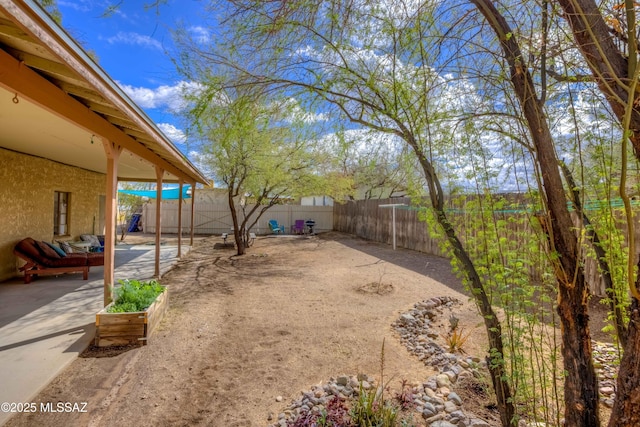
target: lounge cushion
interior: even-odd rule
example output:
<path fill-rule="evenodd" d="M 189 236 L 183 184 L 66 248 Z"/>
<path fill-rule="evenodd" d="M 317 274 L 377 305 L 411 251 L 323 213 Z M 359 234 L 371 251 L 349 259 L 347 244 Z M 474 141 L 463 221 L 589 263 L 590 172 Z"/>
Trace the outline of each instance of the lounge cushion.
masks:
<path fill-rule="evenodd" d="M 93 266 L 103 266 L 104 264 L 104 254 L 102 253 L 87 253 L 87 263 L 90 267 Z"/>
<path fill-rule="evenodd" d="M 74 253 L 73 249 L 69 243 L 65 241 L 57 241 L 57 242 L 66 254 L 69 254 Z"/>
<path fill-rule="evenodd" d="M 41 274 L 47 275 L 70 272 L 82 272 L 84 281 L 88 279 L 89 266 L 87 253 L 74 253 L 61 257 L 58 254 L 47 242 L 37 241 L 31 238 L 26 238 L 17 243 L 14 249 L 14 254 L 27 262 L 20 269 L 24 274 L 24 280 L 26 284 L 30 283 L 33 277 Z M 98 265 L 98 259 L 93 259 L 91 265 Z"/>
<path fill-rule="evenodd" d="M 57 259 L 61 258 L 56 251 L 51 248 L 46 242 L 42 241 L 36 241 L 36 245 L 38 249 L 43 256 L 47 258 L 53 259 Z"/>
<path fill-rule="evenodd" d="M 62 258 L 52 249 L 48 245 L 43 242 L 38 242 L 31 238 L 25 238 L 16 245 L 15 249 L 19 252 L 23 254 L 28 258 L 41 265 L 49 268 L 56 267 L 68 267 L 83 266 L 87 265 L 87 254 L 83 253 L 74 254 L 70 254 Z M 55 255 L 50 257 L 44 255 L 45 252 L 54 254 Z"/>
<path fill-rule="evenodd" d="M 54 244 L 47 242 L 45 242 L 48 246 L 52 248 L 60 257 L 65 257 L 66 255 L 66 253 L 58 246 Z"/>
<path fill-rule="evenodd" d="M 42 263 L 51 268 L 60 267 L 68 267 L 87 266 L 87 258 L 85 253 L 84 256 L 72 256 L 74 257 L 68 256 L 63 258 L 59 258 L 55 260 L 51 259 Z M 82 255 L 81 253 L 77 255 Z"/>
<path fill-rule="evenodd" d="M 50 268 L 60 267 L 91 266 L 99 266 L 104 265 L 104 253 L 87 253 L 83 252 L 73 253 L 68 253 L 65 257 L 61 257 L 51 248 L 44 242 L 38 242 L 31 238 L 25 238 L 16 245 L 15 249 L 27 257 L 40 265 Z M 54 256 L 44 256 L 45 252 L 54 254 Z"/>
<path fill-rule="evenodd" d="M 36 261 L 43 257 L 42 256 L 37 247 L 34 239 L 30 238 L 25 238 L 16 245 L 16 250 L 22 253 L 28 257 Z"/>

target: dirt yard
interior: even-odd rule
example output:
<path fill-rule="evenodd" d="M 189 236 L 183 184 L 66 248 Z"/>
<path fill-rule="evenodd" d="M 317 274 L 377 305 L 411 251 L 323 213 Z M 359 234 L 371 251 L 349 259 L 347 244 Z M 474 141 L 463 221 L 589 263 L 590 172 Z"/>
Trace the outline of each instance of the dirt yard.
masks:
<path fill-rule="evenodd" d="M 107 351 L 90 348 L 36 397 L 35 402 L 86 402 L 87 413 L 23 414 L 10 419 L 8 426 L 183 426 L 200 425 L 227 427 L 269 425 L 300 392 L 338 375 L 364 373 L 378 379 L 382 344 L 385 339 L 385 380 L 399 385 L 401 380 L 421 382 L 434 373 L 401 346 L 391 327 L 400 314 L 410 309 L 414 303 L 433 296 L 454 296 L 464 303 L 455 310 L 465 330 L 473 332 L 464 347 L 468 354 L 483 355 L 485 330 L 474 307 L 461 292 L 461 284 L 452 274 L 447 260 L 383 245 L 332 232 L 310 237 L 260 237 L 244 257 L 236 257 L 234 249 L 222 247 L 220 237 L 202 239 L 161 281 L 170 288 L 170 310 L 148 346 Z M 449 319 L 442 318 L 443 328 Z"/>

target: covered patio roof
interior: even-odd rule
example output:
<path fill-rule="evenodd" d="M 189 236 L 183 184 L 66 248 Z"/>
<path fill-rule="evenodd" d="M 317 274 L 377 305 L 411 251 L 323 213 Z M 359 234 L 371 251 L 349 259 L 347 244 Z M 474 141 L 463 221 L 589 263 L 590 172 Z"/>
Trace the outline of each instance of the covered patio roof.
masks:
<path fill-rule="evenodd" d="M 123 181 L 157 181 L 156 166 L 163 170 L 162 181 L 170 182 L 208 183 L 208 179 L 197 169 L 85 51 L 33 1 L 0 0 L 0 120 L 0 147 L 101 173 L 107 173 L 104 142 L 116 144 L 125 151 L 118 161 L 117 179 Z"/>

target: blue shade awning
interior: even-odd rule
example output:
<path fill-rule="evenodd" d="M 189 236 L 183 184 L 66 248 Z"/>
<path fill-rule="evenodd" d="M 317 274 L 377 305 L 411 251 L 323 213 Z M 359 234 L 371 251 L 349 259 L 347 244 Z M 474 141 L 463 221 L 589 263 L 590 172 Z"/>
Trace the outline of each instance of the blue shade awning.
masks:
<path fill-rule="evenodd" d="M 156 190 L 118 190 L 119 193 L 143 197 L 156 198 L 157 193 Z M 162 191 L 162 200 L 179 200 L 179 186 L 174 188 L 164 188 Z M 190 184 L 183 186 L 182 199 L 191 198 L 190 190 L 191 188 Z"/>

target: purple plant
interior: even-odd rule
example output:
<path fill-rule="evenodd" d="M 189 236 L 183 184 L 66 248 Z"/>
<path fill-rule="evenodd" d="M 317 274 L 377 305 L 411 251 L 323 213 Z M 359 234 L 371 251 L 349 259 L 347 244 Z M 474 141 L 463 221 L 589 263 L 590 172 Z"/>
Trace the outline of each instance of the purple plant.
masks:
<path fill-rule="evenodd" d="M 310 410 L 300 414 L 296 419 L 288 422 L 286 426 L 293 427 L 354 427 L 350 419 L 349 412 L 345 404 L 345 400 L 337 396 L 334 396 L 327 402 L 325 410 L 321 412 L 315 412 Z"/>
<path fill-rule="evenodd" d="M 406 379 L 403 379 L 401 383 L 401 389 L 400 393 L 396 393 L 395 397 L 398 402 L 400 406 L 403 410 L 412 409 L 414 406 L 414 397 L 413 393 L 412 388 Z"/>

